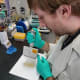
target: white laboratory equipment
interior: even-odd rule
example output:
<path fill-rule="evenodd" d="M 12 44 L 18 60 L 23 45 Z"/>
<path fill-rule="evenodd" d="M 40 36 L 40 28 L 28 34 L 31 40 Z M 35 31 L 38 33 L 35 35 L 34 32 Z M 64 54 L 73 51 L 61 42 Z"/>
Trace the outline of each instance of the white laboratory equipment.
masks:
<path fill-rule="evenodd" d="M 6 53 L 8 54 L 12 54 L 18 50 L 11 44 L 11 43 L 8 38 L 7 33 L 6 31 L 2 31 L 4 32 L 0 32 L 0 41 L 2 45 L 4 45 L 7 50 Z"/>
<path fill-rule="evenodd" d="M 5 46 L 7 49 L 12 45 L 10 41 L 8 39 L 7 32 L 5 31 L 1 32 L 0 33 L 0 40 L 1 44 Z"/>

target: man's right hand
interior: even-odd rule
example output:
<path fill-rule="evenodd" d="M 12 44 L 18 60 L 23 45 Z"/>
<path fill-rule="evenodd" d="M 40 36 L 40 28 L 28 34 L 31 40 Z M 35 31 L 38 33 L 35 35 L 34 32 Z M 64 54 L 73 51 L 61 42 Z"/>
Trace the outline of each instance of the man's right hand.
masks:
<path fill-rule="evenodd" d="M 34 43 L 34 47 L 41 48 L 43 48 L 44 44 L 45 46 L 45 41 L 41 39 L 41 37 L 39 31 L 35 28 L 32 29 L 35 31 L 35 38 L 34 35 L 30 32 L 28 32 L 26 37 L 29 44 L 32 43 Z"/>

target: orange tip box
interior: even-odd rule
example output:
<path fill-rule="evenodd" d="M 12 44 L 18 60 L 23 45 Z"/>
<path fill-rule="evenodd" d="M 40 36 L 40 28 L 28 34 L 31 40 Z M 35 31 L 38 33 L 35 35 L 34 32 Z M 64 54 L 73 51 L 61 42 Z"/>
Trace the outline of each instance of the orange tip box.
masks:
<path fill-rule="evenodd" d="M 26 34 L 24 33 L 16 32 L 13 37 L 15 37 L 13 38 L 17 41 L 24 41 L 26 37 Z"/>

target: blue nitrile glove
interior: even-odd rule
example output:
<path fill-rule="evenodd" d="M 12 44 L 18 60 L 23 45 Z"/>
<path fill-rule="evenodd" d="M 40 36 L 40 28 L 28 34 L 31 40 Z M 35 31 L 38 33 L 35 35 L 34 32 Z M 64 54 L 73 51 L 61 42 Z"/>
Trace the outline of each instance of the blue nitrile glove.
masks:
<path fill-rule="evenodd" d="M 35 38 L 34 35 L 30 32 L 28 32 L 27 35 L 27 40 L 29 44 L 32 43 L 34 43 L 34 47 L 41 48 L 45 45 L 45 41 L 41 39 L 41 37 L 39 31 L 35 28 L 32 29 L 35 31 Z"/>
<path fill-rule="evenodd" d="M 7 49 L 6 53 L 8 54 L 12 54 L 18 50 L 13 46 L 12 45 Z"/>
<path fill-rule="evenodd" d="M 49 77 L 52 77 L 53 76 L 51 72 L 49 64 L 47 60 L 43 57 L 42 56 L 40 60 L 40 56 L 38 54 L 37 59 L 37 70 L 38 72 L 44 79 L 45 80 Z"/>

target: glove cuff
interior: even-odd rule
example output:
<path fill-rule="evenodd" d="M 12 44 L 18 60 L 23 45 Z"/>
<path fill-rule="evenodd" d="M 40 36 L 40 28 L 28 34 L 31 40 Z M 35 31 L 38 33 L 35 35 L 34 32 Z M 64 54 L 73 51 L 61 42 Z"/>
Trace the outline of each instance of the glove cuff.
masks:
<path fill-rule="evenodd" d="M 41 43 L 40 43 L 38 48 L 42 48 L 45 44 L 45 41 L 43 40 L 42 39 Z"/>

